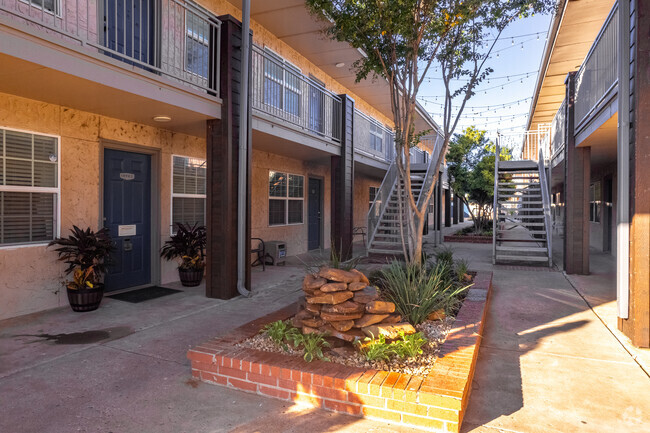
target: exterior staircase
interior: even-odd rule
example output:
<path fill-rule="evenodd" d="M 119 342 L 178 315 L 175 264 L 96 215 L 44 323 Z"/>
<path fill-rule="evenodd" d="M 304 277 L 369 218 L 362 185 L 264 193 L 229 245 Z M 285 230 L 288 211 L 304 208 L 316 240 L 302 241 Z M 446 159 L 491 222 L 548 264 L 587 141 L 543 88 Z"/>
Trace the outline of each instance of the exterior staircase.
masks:
<path fill-rule="evenodd" d="M 403 255 L 401 228 L 403 226 L 405 237 L 407 234 L 407 224 L 405 208 L 400 214 L 398 199 L 398 192 L 401 188 L 402 194 L 411 194 L 420 207 L 423 199 L 421 192 L 427 190 L 431 185 L 435 176 L 436 164 L 443 142 L 441 135 L 427 136 L 422 139 L 433 143 L 431 155 L 425 159 L 426 163 L 417 163 L 411 160 L 411 190 L 407 191 L 403 182 L 399 181 L 396 161 L 392 162 L 377 193 L 368 213 L 368 253 L 398 256 Z"/>
<path fill-rule="evenodd" d="M 368 249 L 368 253 L 394 255 L 403 255 L 401 240 L 400 226 L 406 227 L 407 222 L 405 212 L 399 213 L 398 194 L 398 188 L 393 186 L 388 202 L 385 207 L 384 212 L 380 215 L 374 236 L 369 240 Z M 427 164 L 411 164 L 411 193 L 417 203 L 424 184 L 427 171 Z M 405 189 L 404 182 L 400 182 L 400 186 L 402 194 L 409 193 Z"/>
<path fill-rule="evenodd" d="M 493 242 L 493 263 L 508 263 L 543 264 L 552 267 L 552 252 L 550 222 L 550 198 L 544 165 L 543 155 L 540 153 L 541 162 L 527 160 L 515 161 L 498 161 L 495 165 Z"/>

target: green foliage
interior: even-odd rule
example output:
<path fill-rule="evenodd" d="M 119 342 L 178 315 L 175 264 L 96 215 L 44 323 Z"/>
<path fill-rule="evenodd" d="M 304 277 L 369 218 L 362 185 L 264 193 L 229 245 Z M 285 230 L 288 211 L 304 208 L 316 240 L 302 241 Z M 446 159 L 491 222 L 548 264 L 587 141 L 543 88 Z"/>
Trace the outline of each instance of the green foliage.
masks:
<path fill-rule="evenodd" d="M 398 358 L 411 358 L 423 353 L 422 347 L 427 343 L 427 340 L 421 332 L 413 333 L 415 334 L 405 335 L 403 331 L 399 331 L 400 339 L 392 343 L 393 349 Z"/>
<path fill-rule="evenodd" d="M 282 347 L 286 351 L 289 349 L 285 341 L 291 337 L 292 341 L 295 337 L 296 331 L 300 332 L 287 321 L 279 320 L 268 324 L 263 328 L 262 327 L 262 332 L 268 336 L 276 345 Z"/>
<path fill-rule="evenodd" d="M 84 230 L 74 225 L 68 238 L 63 237 L 52 240 L 47 246 L 59 246 L 54 251 L 58 253 L 58 259 L 68 265 L 65 270 L 66 274 L 73 273 L 73 280 L 66 285 L 71 289 L 77 289 L 92 288 L 100 282 L 102 277 L 107 271 L 107 265 L 115 248 L 107 228 L 101 229 L 95 232 L 89 228 Z"/>
<path fill-rule="evenodd" d="M 363 340 L 368 343 L 363 347 L 362 352 L 365 356 L 366 360 L 371 361 L 389 361 L 392 356 L 395 355 L 395 351 L 390 343 L 387 343 L 384 335 L 380 335 L 377 339 L 373 339 L 369 337 L 367 337 Z"/>
<path fill-rule="evenodd" d="M 176 223 L 176 233 L 171 236 L 165 243 L 161 249 L 160 256 L 166 260 L 181 259 L 179 269 L 184 270 L 200 270 L 204 268 L 205 264 L 203 260 L 207 237 L 205 226 Z"/>
<path fill-rule="evenodd" d="M 432 268 L 425 264 L 408 264 L 404 265 L 396 261 L 383 271 L 382 284 L 381 282 L 382 294 L 390 301 L 395 303 L 397 311 L 413 325 L 421 324 L 431 312 L 441 308 L 446 308 L 450 302 L 468 287 L 457 287 L 450 278 L 451 269 L 444 259 Z"/>
<path fill-rule="evenodd" d="M 302 345 L 305 361 L 310 362 L 316 359 L 326 361 L 330 361 L 323 353 L 323 348 L 329 347 L 329 343 L 325 339 L 325 335 L 320 333 L 303 334 L 299 329 L 293 326 L 287 321 L 278 320 L 278 321 L 267 324 L 261 331 L 271 339 L 275 345 L 281 347 L 284 351 L 288 351 L 288 347 L 287 343 L 291 343 L 294 348 L 298 348 Z"/>
<path fill-rule="evenodd" d="M 464 259 L 460 259 L 455 262 L 455 269 L 454 267 L 456 281 L 461 283 L 466 280 L 465 279 L 469 269 L 469 265 L 468 261 Z"/>
<path fill-rule="evenodd" d="M 399 334 L 399 339 L 392 342 L 387 342 L 384 335 L 379 335 L 379 338 L 373 339 L 368 337 L 363 340 L 367 343 L 362 346 L 362 351 L 367 361 L 388 361 L 394 356 L 401 359 L 414 357 L 423 353 L 422 347 L 428 342 L 422 333 L 418 332 L 414 334 L 407 335 L 401 330 Z"/>
<path fill-rule="evenodd" d="M 460 134 L 456 134 L 450 143 L 447 155 L 448 171 L 450 175 L 452 189 L 464 202 L 477 204 L 477 214 L 470 209 L 476 232 L 488 229 L 489 220 L 491 216 L 491 207 L 493 203 L 494 179 L 494 170 L 496 145 L 487 139 L 485 131 L 479 130 L 474 127 L 468 127 Z M 510 149 L 504 148 L 500 150 L 500 159 L 505 160 L 512 159 Z"/>
<path fill-rule="evenodd" d="M 440 266 L 444 267 L 448 269 L 452 269 L 454 262 L 454 255 L 453 250 L 449 247 L 444 247 L 435 253 L 436 263 Z"/>
<path fill-rule="evenodd" d="M 505 27 L 515 19 L 552 10 L 557 0 L 513 0 L 503 1 L 481 0 L 453 0 L 443 1 L 421 0 L 368 1 L 354 0 L 306 0 L 306 4 L 311 13 L 323 19 L 327 35 L 332 39 L 348 43 L 365 54 L 352 65 L 358 81 L 371 77 L 380 77 L 388 83 L 395 130 L 396 155 L 403 155 L 407 162 L 409 149 L 417 145 L 425 131 L 416 130 L 416 103 L 419 90 L 426 76 L 439 69 L 445 91 L 445 96 L 441 131 L 444 153 L 467 102 L 474 94 L 475 87 L 486 79 L 493 70 L 486 65 L 496 41 Z M 418 205 L 404 195 L 402 204 L 410 209 L 407 230 L 412 231 L 402 242 L 409 262 L 421 263 L 422 232 L 416 228 L 422 224 L 425 202 Z M 401 180 L 410 178 L 410 165 L 398 157 L 396 161 Z M 428 195 L 436 181 L 420 193 Z M 440 171 L 438 164 L 433 173 Z"/>
<path fill-rule="evenodd" d="M 325 339 L 324 335 L 319 333 L 311 333 L 309 334 L 302 334 L 302 343 L 304 354 L 303 358 L 307 362 L 311 362 L 315 359 L 326 361 L 330 361 L 323 353 L 323 348 L 331 346 Z"/>

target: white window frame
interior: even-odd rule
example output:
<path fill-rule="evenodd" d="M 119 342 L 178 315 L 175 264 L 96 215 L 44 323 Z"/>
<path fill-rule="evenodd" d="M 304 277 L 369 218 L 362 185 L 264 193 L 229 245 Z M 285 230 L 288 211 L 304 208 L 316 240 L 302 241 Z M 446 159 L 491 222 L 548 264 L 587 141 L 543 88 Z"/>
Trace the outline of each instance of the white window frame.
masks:
<path fill-rule="evenodd" d="M 275 61 L 281 64 L 282 70 L 282 81 L 268 73 L 265 66 L 263 67 L 264 79 L 268 79 L 281 86 L 282 90 L 281 97 L 280 106 L 264 101 L 265 104 L 283 111 L 288 115 L 300 118 L 302 117 L 302 95 L 302 90 L 300 87 L 296 88 L 289 84 L 287 78 L 287 66 L 295 70 L 289 72 L 299 76 L 302 75 L 302 71 L 299 67 L 287 60 L 282 56 L 267 46 L 264 46 L 262 51 L 278 58 L 269 57 L 272 64 Z M 292 112 L 287 110 L 286 97 L 287 90 L 288 90 L 298 95 L 298 115 Z"/>
<path fill-rule="evenodd" d="M 207 159 L 198 157 L 188 156 L 184 155 L 172 154 L 170 166 L 170 177 L 171 181 L 170 185 L 171 189 L 170 200 L 170 235 L 174 235 L 173 213 L 174 209 L 173 204 L 175 198 L 202 198 L 205 200 L 204 211 L 204 221 L 207 223 L 206 219 L 207 215 L 207 171 L 206 174 L 206 194 L 196 194 L 174 193 L 174 157 L 182 158 L 191 159 L 203 160 L 207 170 Z"/>
<path fill-rule="evenodd" d="M 306 186 L 305 185 L 305 176 L 301 174 L 286 172 L 288 171 L 274 170 L 268 170 L 269 176 L 267 176 L 267 182 L 266 184 L 268 200 L 269 204 L 271 200 L 286 201 L 284 219 L 285 223 L 281 224 L 270 224 L 268 216 L 270 211 L 270 206 L 267 210 L 267 227 L 275 227 L 292 226 L 303 225 L 305 220 L 305 205 L 304 207 Z M 269 189 L 270 172 L 285 174 L 286 176 L 286 196 L 282 197 L 271 197 Z M 298 201 L 302 201 L 302 221 L 299 223 L 289 223 L 289 200 Z M 289 176 L 300 176 L 303 180 L 302 184 L 303 186 L 303 197 L 289 197 Z"/>
<path fill-rule="evenodd" d="M 185 48 L 184 59 L 184 71 L 201 80 L 207 81 L 209 78 L 210 69 L 209 54 L 210 46 L 209 33 L 206 40 L 205 36 L 201 37 L 194 31 L 190 31 L 188 24 L 188 13 L 192 14 L 200 19 L 204 19 L 197 13 L 190 10 L 185 10 L 184 17 L 184 22 L 185 38 L 183 39 Z M 204 76 L 191 71 L 188 66 L 188 56 L 187 37 L 208 48 L 207 71 L 207 76 Z M 208 32 L 210 32 L 211 28 L 210 24 L 208 22 Z"/>
<path fill-rule="evenodd" d="M 56 205 L 53 228 L 53 234 L 54 238 L 60 237 L 61 211 L 61 136 L 53 134 L 49 134 L 31 130 L 17 129 L 0 125 L 0 130 L 4 130 L 55 138 L 57 142 L 57 188 L 45 187 L 13 186 L 8 186 L 0 185 L 0 191 L 5 192 L 22 192 L 45 193 L 53 193 L 56 197 Z M 48 240 L 43 242 L 23 243 L 4 245 L 0 244 L 0 250 L 9 250 L 21 248 L 42 246 L 50 244 Z M 3 165 L 3 179 L 6 179 L 6 158 Z M 3 157 L 6 156 L 6 146 L 3 146 Z"/>
<path fill-rule="evenodd" d="M 43 11 L 43 13 L 49 14 L 54 16 L 58 18 L 62 18 L 62 0 L 54 0 L 55 11 L 51 11 L 45 8 L 43 4 L 45 0 L 41 0 L 41 5 L 36 4 L 34 1 L 26 0 L 20 0 L 21 2 L 39 10 Z"/>
<path fill-rule="evenodd" d="M 378 122 L 374 119 L 370 118 L 370 126 L 369 130 L 371 137 L 374 136 L 375 140 L 370 139 L 370 148 L 375 151 L 379 152 L 383 152 L 384 146 L 384 135 L 383 126 Z M 376 144 L 378 140 L 380 144 L 378 149 Z"/>

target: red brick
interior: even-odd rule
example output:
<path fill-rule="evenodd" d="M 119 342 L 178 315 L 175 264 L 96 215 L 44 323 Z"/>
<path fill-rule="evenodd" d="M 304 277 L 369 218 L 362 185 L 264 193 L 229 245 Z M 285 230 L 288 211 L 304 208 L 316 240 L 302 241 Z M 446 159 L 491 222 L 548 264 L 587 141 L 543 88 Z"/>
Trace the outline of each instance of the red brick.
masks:
<path fill-rule="evenodd" d="M 280 377 L 282 379 L 287 380 L 291 380 L 292 375 L 292 371 L 289 369 L 285 368 L 281 368 Z"/>
<path fill-rule="evenodd" d="M 397 381 L 400 377 L 400 373 L 394 372 L 390 372 L 385 380 L 381 386 L 381 396 L 383 397 L 392 398 L 393 391 L 393 387 Z"/>
<path fill-rule="evenodd" d="M 265 395 L 284 400 L 290 400 L 291 396 L 290 392 L 285 390 L 281 390 L 274 388 L 264 386 L 260 384 L 259 389 L 260 393 Z"/>
<path fill-rule="evenodd" d="M 410 375 L 400 374 L 400 376 L 395 383 L 393 387 L 392 398 L 396 400 L 405 400 L 406 390 L 407 385 L 408 387 L 408 383 L 412 377 Z"/>
<path fill-rule="evenodd" d="M 369 395 L 361 395 L 349 393 L 348 400 L 351 402 L 357 403 L 378 408 L 386 408 L 386 398 L 373 396 Z"/>
<path fill-rule="evenodd" d="M 312 384 L 315 385 L 322 386 L 323 384 L 323 376 L 318 374 L 312 374 Z"/>
<path fill-rule="evenodd" d="M 226 367 L 220 367 L 218 373 L 219 371 L 219 374 L 244 380 L 247 379 L 247 373 L 240 370 Z"/>
<path fill-rule="evenodd" d="M 201 377 L 201 372 L 198 370 L 193 368 L 192 371 L 192 377 L 199 378 Z"/>
<path fill-rule="evenodd" d="M 232 378 L 228 378 L 228 385 L 229 385 L 235 388 L 246 391 L 257 392 L 257 384 L 245 381 Z"/>
<path fill-rule="evenodd" d="M 431 418 L 454 422 L 460 422 L 460 412 L 456 410 L 452 410 L 436 407 L 429 407 L 427 416 Z"/>
<path fill-rule="evenodd" d="M 323 376 L 323 384 L 322 386 L 330 388 L 333 388 L 334 386 L 334 378 L 328 375 L 324 375 L 326 376 Z"/>
<path fill-rule="evenodd" d="M 292 379 L 293 381 L 300 382 L 301 380 L 301 371 L 297 370 L 292 370 Z"/>
<path fill-rule="evenodd" d="M 278 384 L 278 379 L 275 377 L 266 376 L 253 373 L 248 373 L 247 376 L 248 380 L 255 383 L 268 385 L 273 386 L 277 386 Z"/>
<path fill-rule="evenodd" d="M 193 361 L 192 364 L 192 368 L 196 369 L 196 370 L 213 372 L 214 373 L 218 373 L 220 367 L 216 365 L 203 363 L 195 361 Z"/>
<path fill-rule="evenodd" d="M 312 383 L 312 373 L 302 372 L 301 377 L 301 383 L 309 385 Z"/>
<path fill-rule="evenodd" d="M 418 376 L 413 376 L 409 382 L 406 388 L 405 399 L 406 402 L 417 402 L 417 398 L 419 390 L 423 381 L 423 378 Z"/>
<path fill-rule="evenodd" d="M 387 409 L 405 413 L 408 413 L 423 416 L 427 416 L 428 410 L 427 412 L 428 406 L 422 405 L 416 403 L 412 403 L 388 399 L 386 402 L 386 407 Z"/>
<path fill-rule="evenodd" d="M 297 403 L 308 404 L 315 407 L 321 407 L 323 403 L 323 399 L 317 396 L 301 393 L 292 392 L 291 395 L 292 400 Z"/>
<path fill-rule="evenodd" d="M 206 372 L 201 372 L 201 380 L 204 381 L 214 383 L 221 385 L 227 385 L 227 377 L 219 375 L 214 373 Z"/>
<path fill-rule="evenodd" d="M 397 422 L 401 422 L 401 414 L 397 412 L 387 411 L 389 410 L 380 409 L 364 406 L 362 410 L 363 415 L 368 417 Z"/>
<path fill-rule="evenodd" d="M 215 355 L 211 353 L 199 352 L 201 351 L 193 350 L 189 350 L 187 356 L 190 360 L 204 363 L 211 364 L 213 363 L 215 359 Z"/>
<path fill-rule="evenodd" d="M 344 387 L 346 390 L 356 392 L 356 384 L 359 378 L 362 377 L 363 373 L 361 372 L 354 372 L 356 373 L 351 373 L 345 380 L 345 385 Z"/>
<path fill-rule="evenodd" d="M 271 366 L 271 376 L 278 378 L 280 377 L 281 373 L 280 374 L 281 370 L 280 367 L 275 366 Z"/>
<path fill-rule="evenodd" d="M 440 395 L 435 393 L 424 392 L 421 390 L 419 397 L 419 403 L 427 405 L 442 408 L 457 410 L 461 410 L 462 401 L 461 399 L 447 396 Z"/>
<path fill-rule="evenodd" d="M 297 388 L 298 383 L 292 380 L 278 379 L 278 387 L 289 390 L 296 390 Z"/>
<path fill-rule="evenodd" d="M 250 372 L 253 373 L 257 374 L 261 374 L 262 366 L 263 365 L 259 362 L 252 362 L 250 366 Z"/>
<path fill-rule="evenodd" d="M 459 424 L 457 423 L 446 422 L 445 425 L 445 431 L 451 433 L 458 433 L 459 431 Z"/>
<path fill-rule="evenodd" d="M 329 388 L 324 386 L 312 386 L 312 392 L 317 395 L 324 398 L 332 399 L 342 401 L 344 402 L 348 400 L 348 391 L 333 388 Z"/>
<path fill-rule="evenodd" d="M 381 395 L 381 386 L 384 381 L 389 374 L 385 371 L 378 371 L 370 382 L 368 388 L 368 392 L 370 395 L 379 396 Z"/>
<path fill-rule="evenodd" d="M 357 404 L 345 403 L 338 401 L 325 399 L 323 402 L 323 407 L 326 409 L 338 412 L 346 413 L 352 415 L 360 415 L 361 411 L 361 406 Z"/>
<path fill-rule="evenodd" d="M 264 376 L 270 376 L 271 374 L 271 368 L 270 366 L 266 364 L 262 364 L 261 372 L 260 374 Z"/>
<path fill-rule="evenodd" d="M 370 382 L 373 378 L 377 371 L 373 370 L 368 370 L 358 379 L 357 384 L 357 392 L 361 394 L 368 394 L 368 386 Z"/>
<path fill-rule="evenodd" d="M 432 419 L 426 417 L 422 417 L 409 414 L 403 414 L 402 421 L 403 419 L 403 423 L 415 426 L 422 427 L 429 429 L 436 430 L 443 430 L 445 425 L 443 421 Z"/>

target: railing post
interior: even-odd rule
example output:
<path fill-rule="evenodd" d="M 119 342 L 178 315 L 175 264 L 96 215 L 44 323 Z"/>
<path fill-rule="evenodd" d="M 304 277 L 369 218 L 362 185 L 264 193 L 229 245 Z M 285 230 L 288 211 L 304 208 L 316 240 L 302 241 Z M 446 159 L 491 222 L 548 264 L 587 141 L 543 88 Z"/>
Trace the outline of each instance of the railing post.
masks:
<path fill-rule="evenodd" d="M 495 157 L 494 180 L 493 207 L 493 258 L 492 260 L 493 264 L 496 264 L 496 248 L 497 238 L 498 212 L 498 194 L 499 172 L 500 148 L 500 135 L 498 132 L 497 135 L 495 150 Z"/>

